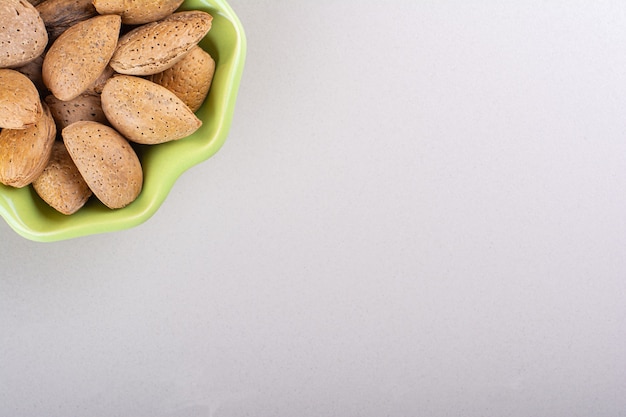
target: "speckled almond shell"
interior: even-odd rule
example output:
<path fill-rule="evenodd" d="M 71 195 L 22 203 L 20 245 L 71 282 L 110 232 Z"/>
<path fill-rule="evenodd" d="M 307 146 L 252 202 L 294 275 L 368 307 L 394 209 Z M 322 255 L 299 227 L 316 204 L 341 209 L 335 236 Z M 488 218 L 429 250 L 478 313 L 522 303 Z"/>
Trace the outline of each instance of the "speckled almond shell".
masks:
<path fill-rule="evenodd" d="M 48 163 L 42 173 L 32 184 L 35 191 L 43 200 L 56 210 L 63 214 L 68 215 L 72 214 L 79 210 L 88 200 L 92 193 L 87 184 L 81 175 L 66 149 L 63 141 L 55 141 L 53 145 L 51 155 Z"/>
<path fill-rule="evenodd" d="M 87 121 L 81 121 L 68 126 L 62 130 L 63 140 L 70 155 L 89 187 L 100 201 L 111 209 L 122 208 L 134 201 L 140 193 L 143 185 L 143 174 L 140 162 L 135 152 L 127 140 L 112 128 L 97 122 Z"/>
<path fill-rule="evenodd" d="M 194 112 L 198 110 L 205 100 L 211 85 L 215 70 L 215 61 L 208 53 L 198 46 L 194 46 L 188 54 L 180 61 L 170 68 L 160 73 L 150 76 L 148 79 L 167 88 L 175 94 Z"/>
<path fill-rule="evenodd" d="M 166 88 L 150 81 L 136 76 L 118 75 L 113 77 L 106 83 L 101 96 L 102 108 L 110 124 L 129 140 L 143 144 L 158 144 L 187 137 L 198 129 L 203 124 L 183 101 Z"/>
<path fill-rule="evenodd" d="M 108 15 L 104 16 L 97 16 L 78 23 L 62 33 L 51 46 L 44 59 L 42 70 L 43 81 L 55 97 L 65 101 L 73 99 L 85 91 L 101 74 L 107 65 L 116 47 L 121 25 L 121 18 L 116 15 Z"/>
<path fill-rule="evenodd" d="M 183 2 L 183 0 L 136 0 L 132 1 L 124 0 L 93 0 L 93 4 L 100 14 L 117 14 L 121 15 L 123 23 L 133 25 L 143 24 L 156 21 L 164 18 L 173 13 Z"/>
<path fill-rule="evenodd" d="M 68 101 L 62 101 L 51 95 L 46 96 L 45 101 L 48 106 L 57 125 L 59 131 L 73 123 L 80 121 L 96 121 L 105 124 L 109 124 L 102 109 L 100 96 L 84 94 Z"/>
<path fill-rule="evenodd" d="M 175 13 L 162 20 L 140 26 L 123 35 L 119 40 L 118 46 L 111 59 L 110 65 L 118 73 L 130 75 L 151 75 L 168 69 L 181 59 L 195 45 L 207 34 L 211 27 L 213 17 L 204 11 L 186 11 Z"/>
<path fill-rule="evenodd" d="M 27 76 L 33 83 L 37 89 L 41 92 L 46 90 L 45 86 L 43 82 L 41 71 L 45 54 L 43 54 L 36 58 L 32 61 L 23 66 L 14 69 Z"/>
<path fill-rule="evenodd" d="M 0 133 L 0 182 L 13 187 L 20 188 L 30 184 L 41 174 L 48 162 L 56 134 L 56 127 L 47 105 L 42 102 L 43 112 L 42 117 L 32 126 L 26 129 L 3 129 Z"/>
<path fill-rule="evenodd" d="M 77 23 L 93 17 L 98 14 L 91 0 L 47 0 L 36 6 L 36 8 L 44 22 L 49 36 L 49 41 L 52 42 L 66 30 Z"/>
<path fill-rule="evenodd" d="M 0 0 L 0 7 L 0 52 L 0 68 L 10 68 L 22 66 L 31 61 L 43 53 L 48 43 L 48 35 L 43 21 L 36 9 L 32 4 L 24 0 Z"/>
<path fill-rule="evenodd" d="M 31 80 L 25 75 L 15 70 L 9 69 L 0 69 L 0 128 L 17 129 L 24 129 L 32 126 L 42 117 L 42 106 L 38 90 Z"/>

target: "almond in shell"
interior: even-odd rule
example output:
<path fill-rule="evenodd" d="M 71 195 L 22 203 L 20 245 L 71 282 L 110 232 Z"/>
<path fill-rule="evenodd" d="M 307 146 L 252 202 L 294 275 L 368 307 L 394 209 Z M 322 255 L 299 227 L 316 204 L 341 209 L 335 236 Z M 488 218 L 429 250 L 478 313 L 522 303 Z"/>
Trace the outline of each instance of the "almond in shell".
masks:
<path fill-rule="evenodd" d="M 32 126 L 39 120 L 42 115 L 42 106 L 38 90 L 31 80 L 25 75 L 13 69 L 0 69 L 0 127 L 11 129 L 23 129 Z"/>
<path fill-rule="evenodd" d="M 51 95 L 46 96 L 45 101 L 48 105 L 51 111 L 53 117 L 56 122 L 59 131 L 73 123 L 80 121 L 96 121 L 105 124 L 109 124 L 102 109 L 100 96 L 84 94 L 68 101 L 62 101 Z"/>
<path fill-rule="evenodd" d="M 165 19 L 140 26 L 120 37 L 118 46 L 111 59 L 110 65 L 118 73 L 130 75 L 151 75 L 166 70 L 182 59 L 184 55 L 206 35 L 212 26 L 212 16 L 204 11 L 186 11 L 173 13 Z"/>
<path fill-rule="evenodd" d="M 125 0 L 94 0 L 92 1 L 99 14 L 117 14 L 121 15 L 123 23 L 133 25 L 143 24 L 156 21 L 164 18 L 173 13 L 183 2 L 183 0 L 135 0 L 131 1 Z"/>
<path fill-rule="evenodd" d="M 199 46 L 194 46 L 188 54 L 180 61 L 170 68 L 160 73 L 150 76 L 149 79 L 154 82 L 167 88 L 179 97 L 195 113 L 203 103 L 207 95 L 211 85 L 215 70 L 215 62 L 211 56 Z"/>
<path fill-rule="evenodd" d="M 185 103 L 167 88 L 140 77 L 124 75 L 117 75 L 108 80 L 102 92 L 101 101 L 103 110 L 111 125 L 129 140 L 143 144 L 157 144 L 179 139 L 189 136 L 203 124 Z"/>
<path fill-rule="evenodd" d="M 38 90 L 38 91 L 42 92 L 46 90 L 42 77 L 41 72 L 42 67 L 44 58 L 44 53 L 27 64 L 23 66 L 16 68 L 17 71 L 27 76 L 33 83 Z"/>
<path fill-rule="evenodd" d="M 62 214 L 69 215 L 74 213 L 84 206 L 92 194 L 92 192 L 78 170 L 67 151 L 63 142 L 59 141 L 55 141 L 53 145 L 51 155 L 48 163 L 42 173 L 32 184 L 34 189 L 39 196 L 47 203 Z"/>
<path fill-rule="evenodd" d="M 49 41 L 52 42 L 62 33 L 70 27 L 81 21 L 86 20 L 98 14 L 91 0 L 47 0 L 36 6 L 36 8 L 44 22 L 49 36 Z"/>
<path fill-rule="evenodd" d="M 43 20 L 33 5 L 23 0 L 0 0 L 0 68 L 12 68 L 22 66 L 31 61 L 43 53 L 48 43 L 48 35 Z"/>
<path fill-rule="evenodd" d="M 20 188 L 30 184 L 41 174 L 48 162 L 56 135 L 56 126 L 47 105 L 42 102 L 43 112 L 42 117 L 33 125 L 26 129 L 3 129 L 0 133 L 0 182 L 9 186 Z"/>
<path fill-rule="evenodd" d="M 121 18 L 116 15 L 108 15 L 104 16 L 97 16 L 80 22 L 71 27 L 61 34 L 52 45 L 45 56 L 42 69 L 42 75 L 44 83 L 55 97 L 61 100 L 71 100 L 85 91 L 102 73 L 106 67 L 116 47 L 121 25 Z"/>
<path fill-rule="evenodd" d="M 111 127 L 92 121 L 81 121 L 72 124 L 62 130 L 63 141 L 72 159 L 91 190 L 100 201 L 111 209 L 122 208 L 134 201 L 141 191 L 143 183 L 143 174 L 140 162 L 135 152 L 127 140 Z"/>

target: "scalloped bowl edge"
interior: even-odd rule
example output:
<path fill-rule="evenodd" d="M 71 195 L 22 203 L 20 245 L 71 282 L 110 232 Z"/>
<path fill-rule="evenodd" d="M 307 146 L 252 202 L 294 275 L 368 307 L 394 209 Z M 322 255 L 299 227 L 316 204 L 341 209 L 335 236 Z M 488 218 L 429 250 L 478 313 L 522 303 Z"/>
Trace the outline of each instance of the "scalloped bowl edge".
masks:
<path fill-rule="evenodd" d="M 231 126 L 247 51 L 247 42 L 243 27 L 238 17 L 225 0 L 186 0 L 180 8 L 184 10 L 197 9 L 208 11 L 214 16 L 213 27 L 200 45 L 214 57 L 217 65 L 209 96 L 197 114 L 204 124 L 199 130 L 189 137 L 176 141 L 159 145 L 146 146 L 133 144 L 142 161 L 144 169 L 144 185 L 140 197 L 124 209 L 112 210 L 108 209 L 94 197 L 78 213 L 68 216 L 58 213 L 39 198 L 31 187 L 17 189 L 0 185 L 0 214 L 14 231 L 23 237 L 33 241 L 50 242 L 127 229 L 140 225 L 153 216 L 168 196 L 177 179 L 186 171 L 213 156 L 224 144 Z"/>

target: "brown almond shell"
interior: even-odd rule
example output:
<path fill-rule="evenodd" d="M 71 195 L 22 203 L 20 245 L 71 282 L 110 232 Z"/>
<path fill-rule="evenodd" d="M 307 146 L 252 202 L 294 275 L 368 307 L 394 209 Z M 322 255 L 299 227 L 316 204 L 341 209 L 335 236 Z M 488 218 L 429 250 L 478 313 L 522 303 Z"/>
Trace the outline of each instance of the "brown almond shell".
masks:
<path fill-rule="evenodd" d="M 66 215 L 70 215 L 76 212 L 83 207 L 90 197 L 92 193 L 66 149 L 63 141 L 55 141 L 53 145 L 51 155 L 47 165 L 41 174 L 32 184 L 35 191 L 46 203 L 59 212 Z"/>
<path fill-rule="evenodd" d="M 108 15 L 104 16 L 98 16 L 79 22 L 61 34 L 52 45 L 45 56 L 42 69 L 42 75 L 44 83 L 55 97 L 65 101 L 73 99 L 84 92 L 104 71 L 116 47 L 121 25 L 121 18 L 116 15 Z"/>
<path fill-rule="evenodd" d="M 73 123 L 80 121 L 96 121 L 105 124 L 109 124 L 102 109 L 100 95 L 95 95 L 83 94 L 69 101 L 62 101 L 51 95 L 46 96 L 45 101 L 48 105 L 55 120 L 59 131 Z"/>
<path fill-rule="evenodd" d="M 38 90 L 31 80 L 25 75 L 13 69 L 0 69 L 0 127 L 11 129 L 24 129 L 32 126 L 42 117 L 42 106 Z"/>
<path fill-rule="evenodd" d="M 173 66 L 163 72 L 150 76 L 148 79 L 166 88 L 175 94 L 195 113 L 202 105 L 210 89 L 215 70 L 215 61 L 208 53 L 198 46 L 194 46 L 184 58 Z"/>
<path fill-rule="evenodd" d="M 48 162 L 56 135 L 56 125 L 46 104 L 42 102 L 43 112 L 42 117 L 33 125 L 26 129 L 3 129 L 0 133 L 0 182 L 9 186 L 20 188 L 30 184 L 41 174 Z"/>
<path fill-rule="evenodd" d="M 99 14 L 117 14 L 121 15 L 123 24 L 136 25 L 143 24 L 163 19 L 171 14 L 182 4 L 184 0 L 136 0 L 132 1 L 122 0 L 94 0 L 92 1 Z"/>
<path fill-rule="evenodd" d="M 155 74 L 171 67 L 196 45 L 210 30 L 213 17 L 205 11 L 196 11 L 175 12 L 163 20 L 142 25 L 121 36 L 117 47 L 111 59 L 110 64 L 115 71 L 122 74 L 143 76 Z"/>
<path fill-rule="evenodd" d="M 98 14 L 91 0 L 47 0 L 35 6 L 44 22 L 49 36 L 49 41 L 52 42 L 57 38 L 65 31 L 77 23 L 93 17 Z"/>
<path fill-rule="evenodd" d="M 43 54 L 23 66 L 14 69 L 27 76 L 33 83 L 39 92 L 45 92 L 46 88 L 43 82 L 42 75 L 42 67 L 45 54 Z"/>
<path fill-rule="evenodd" d="M 111 78 L 106 84 L 102 92 L 101 98 L 102 108 L 111 125 L 130 141 L 142 144 L 157 144 L 179 139 L 189 136 L 203 124 L 185 103 L 167 88 L 140 77 L 124 75 L 118 75 Z"/>
<path fill-rule="evenodd" d="M 137 155 L 127 140 L 111 127 L 97 122 L 89 121 L 80 121 L 70 125 L 62 130 L 63 141 L 72 159 L 91 190 L 102 203 L 112 209 L 122 208 L 134 201 L 140 193 L 143 185 L 143 174 L 141 165 Z"/>
<path fill-rule="evenodd" d="M 13 68 L 25 65 L 43 53 L 48 43 L 48 34 L 41 16 L 32 4 L 22 0 L 0 0 L 0 7 L 0 52 L 0 68 Z"/>

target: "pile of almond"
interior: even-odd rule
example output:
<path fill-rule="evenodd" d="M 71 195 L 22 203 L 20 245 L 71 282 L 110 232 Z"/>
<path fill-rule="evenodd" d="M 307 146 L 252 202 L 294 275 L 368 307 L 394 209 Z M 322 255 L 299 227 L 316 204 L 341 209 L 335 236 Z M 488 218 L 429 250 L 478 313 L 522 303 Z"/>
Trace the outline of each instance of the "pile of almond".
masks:
<path fill-rule="evenodd" d="M 0 0 L 0 182 L 11 187 L 32 186 L 38 195 L 52 207 L 63 214 L 76 213 L 93 194 L 110 209 L 122 208 L 136 199 L 143 186 L 143 173 L 140 161 L 131 143 L 154 145 L 187 137 L 203 124 L 195 114 L 207 96 L 215 69 L 214 59 L 198 45 L 211 28 L 212 16 L 204 11 L 176 11 L 184 0 Z"/>

